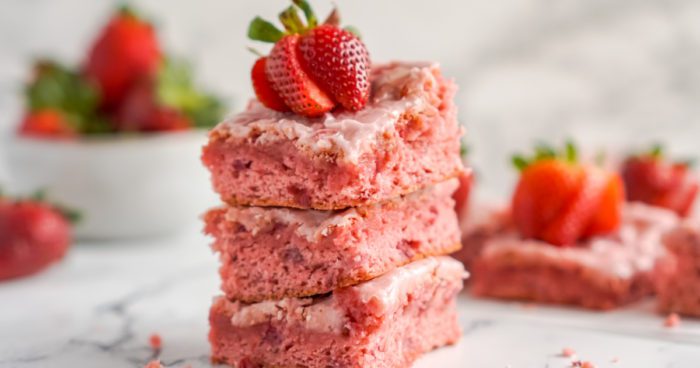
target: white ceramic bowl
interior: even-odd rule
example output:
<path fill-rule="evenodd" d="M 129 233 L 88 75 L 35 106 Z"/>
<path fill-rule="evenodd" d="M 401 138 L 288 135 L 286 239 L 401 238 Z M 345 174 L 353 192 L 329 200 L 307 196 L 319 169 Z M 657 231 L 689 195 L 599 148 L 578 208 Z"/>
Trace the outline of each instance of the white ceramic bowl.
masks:
<path fill-rule="evenodd" d="M 208 180 L 208 174 L 199 160 L 201 148 L 207 137 L 203 131 L 123 137 L 109 137 L 90 138 L 77 141 L 60 141 L 13 137 L 2 144 L 9 182 L 8 189 L 10 193 L 27 194 L 44 188 L 49 199 L 80 211 L 82 218 L 75 230 L 78 238 L 110 239 L 159 235 L 175 231 L 196 221 L 201 213 L 216 200 Z"/>

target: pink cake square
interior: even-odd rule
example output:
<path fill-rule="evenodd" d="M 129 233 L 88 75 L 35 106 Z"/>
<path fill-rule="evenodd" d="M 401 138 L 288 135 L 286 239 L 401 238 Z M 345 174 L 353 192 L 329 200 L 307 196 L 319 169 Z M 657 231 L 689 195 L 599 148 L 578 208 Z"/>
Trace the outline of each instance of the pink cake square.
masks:
<path fill-rule="evenodd" d="M 664 312 L 677 313 L 692 316 L 700 317 L 700 220 L 694 219 L 685 221 L 667 234 L 664 238 L 664 242 L 667 248 L 674 256 L 674 265 L 670 272 L 660 279 L 658 291 L 658 301 L 659 309 Z"/>
<path fill-rule="evenodd" d="M 205 216 L 206 232 L 215 238 L 213 248 L 220 253 L 222 264 L 220 271 L 223 291 L 229 299 L 250 302 L 287 297 L 299 297 L 327 293 L 338 288 L 352 285 L 371 279 L 410 262 L 429 256 L 449 254 L 460 247 L 459 234 L 452 195 L 458 184 L 456 178 L 402 197 L 363 207 L 334 211 L 303 210 L 272 207 L 222 207 L 211 210 Z"/>
<path fill-rule="evenodd" d="M 459 152 L 461 129 L 458 124 L 453 99 L 456 88 L 454 83 L 444 78 L 436 64 L 399 62 L 375 67 L 370 76 L 372 87 L 370 101 L 365 109 L 357 112 L 332 112 L 320 118 L 311 119 L 289 113 L 279 113 L 264 107 L 254 100 L 246 110 L 221 123 L 210 133 L 209 142 L 204 148 L 202 159 L 210 171 L 214 188 L 226 203 L 233 205 L 277 206 L 328 210 L 360 206 L 396 197 L 456 176 L 463 170 Z"/>
<path fill-rule="evenodd" d="M 672 212 L 636 203 L 625 205 L 621 227 L 615 235 L 594 238 L 572 247 L 557 247 L 535 240 L 522 239 L 512 228 L 501 231 L 485 241 L 474 263 L 471 291 L 478 296 L 575 305 L 593 309 L 611 309 L 651 294 L 654 290 L 655 279 L 668 270 L 670 258 L 661 241 L 663 234 L 678 223 L 678 218 Z"/>
<path fill-rule="evenodd" d="M 215 300 L 210 312 L 212 356 L 214 362 L 247 367 L 409 367 L 418 356 L 439 346 L 456 343 L 461 332 L 457 320 L 456 299 L 466 273 L 460 263 L 447 257 L 424 259 L 394 270 L 371 281 L 335 291 L 331 294 L 309 298 L 293 298 L 249 304 L 229 301 L 222 297 Z"/>

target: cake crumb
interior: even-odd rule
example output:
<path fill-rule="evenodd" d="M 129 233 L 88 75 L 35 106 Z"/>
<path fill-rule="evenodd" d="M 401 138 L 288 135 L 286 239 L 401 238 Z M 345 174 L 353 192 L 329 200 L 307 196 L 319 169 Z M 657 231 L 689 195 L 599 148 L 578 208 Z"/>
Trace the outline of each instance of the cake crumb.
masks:
<path fill-rule="evenodd" d="M 149 344 L 153 350 L 159 351 L 162 347 L 162 339 L 159 334 L 158 334 L 153 333 L 149 338 Z"/>
<path fill-rule="evenodd" d="M 159 359 L 158 361 L 157 359 L 149 362 L 143 367 L 145 368 L 164 368 Z"/>
<path fill-rule="evenodd" d="M 679 315 L 675 313 L 670 313 L 666 318 L 664 322 L 664 326 L 668 328 L 674 328 L 680 325 L 681 320 Z"/>
<path fill-rule="evenodd" d="M 568 347 L 564 347 L 566 348 L 562 349 L 561 356 L 569 358 L 572 357 L 574 357 L 576 353 L 574 349 Z"/>
<path fill-rule="evenodd" d="M 588 361 L 582 361 L 578 360 L 573 362 L 571 367 L 576 368 L 596 368 L 594 364 Z"/>
<path fill-rule="evenodd" d="M 618 357 L 614 357 L 611 361 L 611 363 L 617 364 L 618 362 L 619 364 L 620 359 Z"/>

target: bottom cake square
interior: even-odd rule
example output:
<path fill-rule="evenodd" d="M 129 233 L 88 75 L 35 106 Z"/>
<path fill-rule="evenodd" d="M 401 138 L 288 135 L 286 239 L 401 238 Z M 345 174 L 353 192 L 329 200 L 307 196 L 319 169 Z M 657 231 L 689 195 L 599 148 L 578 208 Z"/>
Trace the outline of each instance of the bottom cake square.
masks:
<path fill-rule="evenodd" d="M 216 298 L 210 312 L 212 361 L 233 365 L 240 368 L 249 367 L 407 367 L 422 354 L 438 347 L 455 343 L 461 334 L 457 319 L 456 299 L 467 273 L 460 263 L 448 257 L 434 257 L 412 263 L 372 280 L 325 295 L 305 298 L 292 298 L 248 304 L 228 300 L 223 297 Z"/>

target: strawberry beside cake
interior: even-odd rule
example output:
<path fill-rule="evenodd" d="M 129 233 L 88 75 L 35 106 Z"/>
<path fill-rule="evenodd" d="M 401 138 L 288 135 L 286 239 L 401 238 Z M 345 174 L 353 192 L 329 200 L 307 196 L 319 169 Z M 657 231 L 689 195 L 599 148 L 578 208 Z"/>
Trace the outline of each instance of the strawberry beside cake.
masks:
<path fill-rule="evenodd" d="M 209 142 L 203 152 L 203 161 L 210 170 L 214 187 L 224 201 L 232 205 L 276 206 L 330 210 L 364 205 L 399 196 L 458 175 L 463 170 L 460 158 L 460 132 L 453 100 L 456 85 L 443 77 L 436 63 L 392 63 L 373 67 L 369 79 L 371 87 L 367 106 L 359 111 L 332 111 L 318 117 L 310 117 L 275 111 L 256 101 L 251 102 L 247 110 L 223 122 L 211 132 Z"/>
<path fill-rule="evenodd" d="M 222 262 L 221 270 L 222 288 L 228 298 L 247 302 L 321 294 L 379 276 L 397 267 L 428 256 L 448 254 L 460 247 L 458 226 L 453 210 L 454 202 L 451 196 L 458 182 L 454 179 L 405 196 L 368 206 L 336 211 L 321 211 L 266 207 L 222 207 L 211 210 L 205 217 L 206 231 L 215 238 L 214 249 L 220 253 Z"/>
<path fill-rule="evenodd" d="M 408 367 L 421 354 L 437 347 L 456 342 L 460 336 L 455 297 L 461 288 L 466 273 L 460 263 L 447 257 L 425 259 L 394 270 L 380 277 L 355 286 L 337 290 L 330 294 L 306 298 L 293 298 L 249 304 L 229 301 L 225 298 L 216 299 L 210 313 L 211 330 L 210 335 L 214 361 L 243 367 Z"/>
<path fill-rule="evenodd" d="M 678 313 L 690 316 L 700 317 L 700 220 L 696 219 L 685 220 L 685 221 L 666 235 L 664 241 L 667 248 L 672 254 L 674 263 L 671 271 L 660 278 L 658 290 L 658 304 L 660 311 L 671 313 Z"/>

